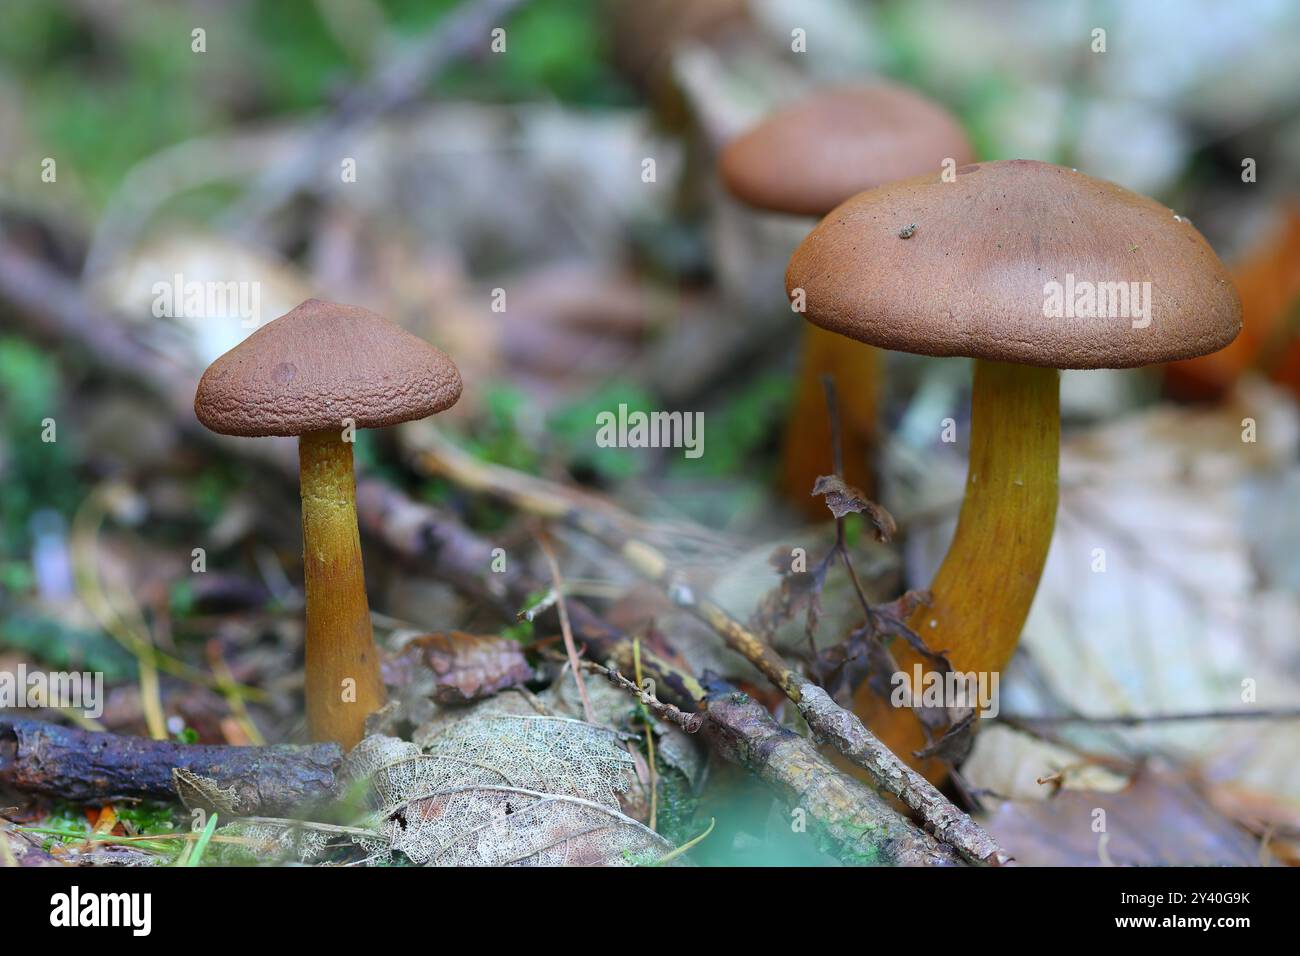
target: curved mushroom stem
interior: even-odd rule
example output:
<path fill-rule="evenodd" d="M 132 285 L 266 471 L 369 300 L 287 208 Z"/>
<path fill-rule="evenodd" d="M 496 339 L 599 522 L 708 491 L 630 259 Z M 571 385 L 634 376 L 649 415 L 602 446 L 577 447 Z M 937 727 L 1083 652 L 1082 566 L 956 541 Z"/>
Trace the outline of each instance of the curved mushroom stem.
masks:
<path fill-rule="evenodd" d="M 1011 659 L 1037 589 L 1053 533 L 1058 499 L 1059 423 L 1059 374 L 1057 370 L 979 360 L 975 361 L 970 454 L 966 487 L 955 535 L 931 587 L 932 605 L 918 609 L 908 623 L 931 650 L 944 653 L 956 672 L 998 674 Z M 942 762 L 912 756 L 927 744 L 918 717 L 908 708 L 893 708 L 864 683 L 855 694 L 856 712 L 893 751 L 934 782 L 947 772 Z M 917 663 L 928 673 L 935 665 L 897 640 L 892 647 L 899 670 L 911 676 Z"/>
<path fill-rule="evenodd" d="M 805 326 L 796 391 L 782 446 L 782 485 L 788 502 L 812 521 L 826 519 L 825 502 L 810 495 L 817 478 L 832 471 L 832 434 L 821 377 L 829 372 L 836 382 L 840 422 L 843 479 L 869 494 L 874 483 L 870 458 L 876 441 L 879 396 L 883 369 L 883 353 L 878 349 L 809 324 Z"/>
<path fill-rule="evenodd" d="M 334 741 L 346 748 L 356 745 L 363 735 L 365 718 L 385 702 L 367 601 L 355 505 L 355 484 L 352 445 L 334 431 L 317 431 L 300 436 L 299 449 L 306 594 L 306 667 L 305 690 L 308 727 L 313 741 Z"/>

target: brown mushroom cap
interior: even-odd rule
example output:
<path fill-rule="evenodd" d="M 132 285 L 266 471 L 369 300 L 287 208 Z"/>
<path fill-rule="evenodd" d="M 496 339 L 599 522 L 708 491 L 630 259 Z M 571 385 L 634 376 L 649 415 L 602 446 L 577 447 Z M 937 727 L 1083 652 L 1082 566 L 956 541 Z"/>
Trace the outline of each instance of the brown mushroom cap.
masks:
<path fill-rule="evenodd" d="M 952 183 L 932 173 L 859 194 L 830 213 L 796 250 L 785 274 L 788 294 L 804 289 L 806 318 L 818 326 L 879 347 L 936 356 L 964 356 L 1059 368 L 1124 368 L 1187 358 L 1212 352 L 1232 342 L 1242 327 L 1240 299 L 1223 264 L 1192 224 L 1157 202 L 1073 170 L 1041 162 L 1013 159 L 961 167 Z M 1048 282 L 1060 283 L 1064 298 L 1072 274 L 1076 296 L 1083 295 L 1081 283 L 1149 283 L 1150 323 L 1143 328 L 1131 301 L 1128 314 L 1111 317 L 1054 316 L 1047 309 Z"/>
<path fill-rule="evenodd" d="M 200 423 L 216 433 L 244 436 L 295 436 L 318 430 L 338 428 L 350 417 L 358 428 L 383 427 L 428 416 L 451 406 L 459 399 L 462 380 L 448 355 L 365 308 L 311 299 L 259 329 L 211 364 L 199 381 L 194 408 Z"/>
<path fill-rule="evenodd" d="M 930 171 L 938 172 L 945 158 L 964 165 L 974 157 L 971 147 L 957 120 L 944 108 L 910 89 L 883 82 L 867 87 L 834 89 L 820 92 L 786 106 L 727 145 L 720 158 L 720 173 L 731 194 L 752 206 L 782 213 L 821 216 L 856 193 L 902 178 Z"/>

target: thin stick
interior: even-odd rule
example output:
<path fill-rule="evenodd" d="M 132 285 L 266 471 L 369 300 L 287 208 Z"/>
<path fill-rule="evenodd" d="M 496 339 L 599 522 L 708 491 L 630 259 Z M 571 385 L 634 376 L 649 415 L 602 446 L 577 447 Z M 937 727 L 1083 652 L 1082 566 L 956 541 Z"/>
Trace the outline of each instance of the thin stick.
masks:
<path fill-rule="evenodd" d="M 1287 720 L 1300 718 L 1300 707 L 1256 710 L 1224 710 L 1146 715 L 1115 715 L 1094 717 L 1083 715 L 1037 716 L 1004 715 L 1001 719 L 1009 723 L 1031 726 L 1070 724 L 1085 724 L 1091 726 L 1140 726 L 1148 724 L 1228 720 Z"/>
<path fill-rule="evenodd" d="M 321 157 L 328 155 L 350 130 L 376 118 L 385 115 L 421 96 L 427 84 L 464 56 L 485 49 L 490 31 L 504 22 L 522 0 L 468 0 L 450 11 L 426 36 L 415 41 L 394 56 L 386 57 L 381 67 L 361 83 L 353 86 L 335 109 L 306 133 L 294 156 L 268 167 L 234 206 L 224 214 L 226 222 L 237 224 L 245 234 L 258 232 L 264 219 L 319 172 Z"/>
<path fill-rule="evenodd" d="M 644 685 L 639 681 L 635 684 L 617 670 L 603 666 L 593 661 L 583 660 L 582 665 L 589 670 L 607 678 L 611 684 L 636 696 L 642 705 L 657 716 L 676 725 L 686 733 L 695 734 L 704 723 L 704 715 L 697 713 L 686 713 L 670 703 L 665 703 L 644 689 Z"/>
<path fill-rule="evenodd" d="M 646 734 L 647 753 L 650 795 L 650 808 L 649 825 L 652 829 L 656 829 L 657 810 L 657 784 L 655 764 L 654 737 L 654 731 L 653 722 L 645 709 L 643 700 L 642 713 Z M 633 641 L 634 674 L 638 688 L 643 686 L 640 647 L 640 640 L 637 636 Z"/>
<path fill-rule="evenodd" d="M 548 534 L 539 528 L 536 538 L 547 563 L 552 578 L 558 613 L 566 651 L 583 706 L 585 719 L 590 723 L 595 722 L 593 709 L 585 687 L 580 660 L 573 637 L 564 590 L 563 582 Z"/>

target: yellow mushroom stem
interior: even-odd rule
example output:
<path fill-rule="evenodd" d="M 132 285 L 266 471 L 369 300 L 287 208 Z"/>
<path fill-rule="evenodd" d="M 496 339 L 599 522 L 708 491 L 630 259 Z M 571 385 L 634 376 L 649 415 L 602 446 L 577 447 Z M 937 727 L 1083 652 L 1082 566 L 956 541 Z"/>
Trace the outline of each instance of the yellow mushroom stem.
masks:
<path fill-rule="evenodd" d="M 367 600 L 355 504 L 355 483 L 352 445 L 336 431 L 316 431 L 300 436 L 299 448 L 306 597 L 306 633 L 305 692 L 308 727 L 312 740 L 336 742 L 348 749 L 362 738 L 366 717 L 385 702 Z"/>
<path fill-rule="evenodd" d="M 826 519 L 825 503 L 810 494 L 817 477 L 832 473 L 832 440 L 822 376 L 829 373 L 835 382 L 840 421 L 843 476 L 847 482 L 870 494 L 873 483 L 871 460 L 877 432 L 878 406 L 883 366 L 881 350 L 811 325 L 806 325 L 803 337 L 801 361 L 791 413 L 787 421 L 782 451 L 782 489 L 791 505 L 811 520 Z"/>
<path fill-rule="evenodd" d="M 931 650 L 945 653 L 956 672 L 999 675 L 1011 659 L 1036 592 L 1053 533 L 1058 499 L 1059 419 L 1059 372 L 1051 369 L 979 360 L 975 363 L 968 475 L 955 535 L 931 586 L 932 605 L 918 609 L 908 623 Z M 926 743 L 918 718 L 908 707 L 894 708 L 864 684 L 856 691 L 855 711 L 892 750 L 933 781 L 941 780 L 946 770 L 939 761 L 913 757 Z M 897 639 L 890 647 L 900 671 L 911 677 L 917 664 L 927 673 L 935 666 Z"/>

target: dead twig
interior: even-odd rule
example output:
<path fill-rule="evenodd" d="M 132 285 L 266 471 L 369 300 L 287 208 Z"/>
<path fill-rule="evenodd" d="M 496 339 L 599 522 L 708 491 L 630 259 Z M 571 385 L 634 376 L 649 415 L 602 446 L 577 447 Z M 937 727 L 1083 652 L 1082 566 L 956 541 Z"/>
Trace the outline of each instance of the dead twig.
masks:
<path fill-rule="evenodd" d="M 1300 708 L 1278 708 L 1251 710 L 1216 710 L 1196 712 L 1137 715 L 1088 716 L 1084 715 L 1029 716 L 1009 714 L 1000 716 L 1000 720 L 1019 727 L 1055 726 L 1065 724 L 1082 724 L 1095 727 L 1116 726 L 1134 727 L 1152 724 L 1231 720 L 1283 720 L 1300 719 Z"/>
<path fill-rule="evenodd" d="M 890 805 L 882 796 L 864 784 L 836 770 L 808 739 L 778 724 L 758 701 L 720 681 L 708 681 L 708 719 L 704 732 L 720 752 L 775 787 L 791 810 L 794 824 L 800 815 L 819 822 L 823 832 L 840 846 L 840 858 L 863 864 L 896 863 L 902 865 L 960 865 L 965 854 L 912 826 L 903 816 L 885 812 Z"/>
<path fill-rule="evenodd" d="M 593 661 L 585 660 L 581 664 L 589 670 L 605 677 L 611 684 L 632 694 L 649 710 L 658 718 L 674 724 L 688 734 L 695 734 L 703 724 L 705 718 L 699 713 L 686 713 L 675 706 L 661 701 L 653 694 L 626 677 L 616 669 L 603 666 Z"/>
<path fill-rule="evenodd" d="M 562 633 L 568 659 L 584 710 L 584 716 L 588 723 L 594 722 L 594 713 L 582 675 L 581 663 L 575 643 L 568 613 L 567 604 L 563 591 L 564 585 L 548 534 L 543 529 L 539 529 L 535 536 L 550 571 Z"/>
<path fill-rule="evenodd" d="M 231 791 L 240 812 L 287 816 L 335 795 L 338 771 L 343 755 L 337 744 L 255 746 L 187 745 L 165 740 L 79 730 L 31 719 L 0 719 L 0 786 L 88 804 L 126 798 L 178 800 L 173 771 L 178 768 L 211 781 L 216 788 Z"/>

